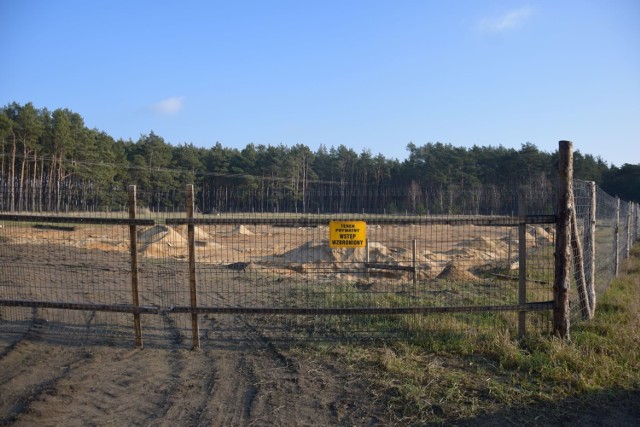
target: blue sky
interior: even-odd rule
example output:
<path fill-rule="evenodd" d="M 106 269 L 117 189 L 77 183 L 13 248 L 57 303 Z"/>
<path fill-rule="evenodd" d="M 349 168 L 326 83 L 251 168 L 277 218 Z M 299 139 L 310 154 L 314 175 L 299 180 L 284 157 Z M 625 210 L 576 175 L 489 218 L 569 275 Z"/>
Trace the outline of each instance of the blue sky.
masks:
<path fill-rule="evenodd" d="M 487 145 L 519 148 L 529 141 L 548 153 L 555 150 L 559 139 L 573 140 L 576 150 L 604 158 L 609 164 L 640 163 L 640 1 L 400 1 L 134 1 L 0 0 L 0 104 L 33 102 L 37 108 L 68 108 L 84 116 L 86 126 L 103 130 L 115 138 L 136 139 L 152 130 L 171 144 L 188 143 L 209 148 L 218 141 L 225 146 L 242 148 L 249 143 L 271 145 L 344 146 L 404 160 L 408 143 L 444 142 L 459 146 Z"/>

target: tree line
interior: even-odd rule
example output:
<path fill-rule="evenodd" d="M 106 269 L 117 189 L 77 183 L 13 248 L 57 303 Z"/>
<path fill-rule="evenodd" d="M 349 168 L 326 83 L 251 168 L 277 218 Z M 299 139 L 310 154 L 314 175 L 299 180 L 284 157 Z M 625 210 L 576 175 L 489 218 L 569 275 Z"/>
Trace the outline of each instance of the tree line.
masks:
<path fill-rule="evenodd" d="M 496 146 L 463 148 L 441 143 L 407 144 L 408 157 L 404 160 L 392 159 L 365 150 L 359 153 L 343 144 L 329 147 L 321 146 L 314 151 L 301 143 L 293 146 L 248 144 L 242 149 L 226 147 L 218 142 L 208 149 L 188 143 L 172 145 L 153 132 L 142 135 L 137 141 L 116 139 L 104 132 L 86 127 L 80 114 L 61 108 L 52 111 L 14 102 L 0 108 L 0 211 L 43 211 L 117 209 L 126 203 L 126 189 L 129 184 L 137 185 L 140 204 L 154 210 L 174 208 L 184 201 L 183 190 L 186 184 L 195 183 L 199 209 L 206 212 L 225 211 L 289 212 L 330 212 L 493 213 L 513 209 L 513 196 L 518 187 L 527 189 L 532 197 L 547 205 L 554 189 L 557 152 L 548 153 L 527 142 L 518 149 Z M 608 193 L 632 201 L 640 201 L 640 165 L 609 166 L 603 159 L 576 151 L 574 155 L 575 178 L 594 181 Z"/>

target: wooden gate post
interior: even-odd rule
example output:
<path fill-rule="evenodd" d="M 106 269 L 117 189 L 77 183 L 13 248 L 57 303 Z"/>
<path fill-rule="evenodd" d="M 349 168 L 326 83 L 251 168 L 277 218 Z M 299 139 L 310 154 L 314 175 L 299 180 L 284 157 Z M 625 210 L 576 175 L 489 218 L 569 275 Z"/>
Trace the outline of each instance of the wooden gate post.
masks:
<path fill-rule="evenodd" d="M 141 331 L 141 322 L 139 308 L 139 304 L 138 261 L 137 238 L 137 226 L 133 223 L 129 225 L 130 239 L 130 252 L 131 274 L 132 298 L 132 303 L 134 310 L 134 319 L 135 339 L 136 347 L 141 348 L 143 347 L 143 343 Z M 129 217 L 133 221 L 136 217 L 137 204 L 136 199 L 136 185 L 128 185 Z"/>
<path fill-rule="evenodd" d="M 189 276 L 190 297 L 192 332 L 192 344 L 194 349 L 200 348 L 199 331 L 197 308 L 196 264 L 195 247 L 195 230 L 193 222 L 189 222 L 187 226 L 188 238 L 188 254 Z M 186 214 L 188 219 L 192 220 L 194 217 L 194 188 L 193 184 L 186 185 Z"/>
<path fill-rule="evenodd" d="M 569 292 L 571 277 L 570 273 L 571 265 L 571 208 L 573 201 L 573 154 L 572 141 L 559 141 L 558 164 L 559 181 L 557 207 L 556 235 L 554 257 L 554 284 L 553 288 L 554 296 L 553 325 L 553 332 L 563 338 L 569 339 L 570 329 Z"/>

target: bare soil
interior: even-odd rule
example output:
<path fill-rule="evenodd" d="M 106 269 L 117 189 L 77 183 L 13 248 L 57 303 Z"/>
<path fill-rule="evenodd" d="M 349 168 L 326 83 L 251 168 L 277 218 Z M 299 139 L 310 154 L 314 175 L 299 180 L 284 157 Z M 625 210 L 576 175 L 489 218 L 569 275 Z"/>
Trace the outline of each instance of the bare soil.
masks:
<path fill-rule="evenodd" d="M 239 317 L 201 316 L 211 328 L 200 330 L 204 337 L 216 328 L 237 330 L 235 339 L 191 350 L 185 344 L 190 338 L 169 314 L 164 316 L 158 330 L 165 341 L 152 341 L 143 349 L 134 349 L 131 337 L 131 314 L 116 315 L 129 335 L 95 335 L 89 332 L 100 323 L 83 311 L 73 311 L 57 320 L 72 323 L 85 318 L 87 334 L 50 334 L 47 315 L 55 309 L 35 309 L 23 329 L 9 330 L 0 327 L 0 425 L 30 426 L 35 425 L 241 425 L 313 426 L 322 425 L 367 426 L 403 424 L 400 416 L 389 413 L 386 402 L 393 397 L 381 395 L 367 382 L 366 373 L 353 371 L 341 363 L 274 341 L 253 324 Z M 114 227 L 106 235 L 100 228 L 80 227 L 70 230 L 53 230 L 19 227 L 3 229 L 0 253 L 0 283 L 3 287 L 3 298 L 34 298 L 44 300 L 66 300 L 70 294 L 80 301 L 111 304 L 130 302 L 127 229 Z M 341 259 L 325 259 L 336 255 L 309 245 L 321 241 L 325 230 L 303 233 L 277 229 L 259 230 L 249 227 L 228 227 L 218 231 L 199 230 L 197 234 L 199 265 L 243 263 L 268 266 L 273 273 L 278 267 L 293 274 L 316 262 L 363 262 L 362 254 L 352 251 L 337 252 Z M 445 226 L 419 233 L 406 227 L 396 230 L 395 241 L 384 241 L 382 232 L 372 228 L 373 255 L 383 261 L 407 261 L 409 237 L 419 235 L 420 262 L 433 269 L 432 276 L 441 273 L 452 259 L 463 261 L 455 266 L 458 275 L 475 265 L 469 259 L 485 262 L 479 254 L 493 252 L 492 258 L 504 258 L 505 245 L 497 241 L 506 237 L 508 229 L 497 230 L 492 241 L 482 240 L 483 229 L 456 230 Z M 184 229 L 158 229 L 140 233 L 142 261 L 140 277 L 146 285 L 141 304 L 171 305 L 187 294 L 160 287 L 159 283 L 185 282 L 186 268 L 180 262 L 186 255 Z M 248 284 L 234 276 L 234 285 L 224 292 L 204 293 L 211 303 L 252 305 L 252 301 L 234 301 L 235 290 Z M 10 308 L 0 308 L 0 326 L 12 319 Z M 104 279 L 107 275 L 111 293 L 103 293 Z M 297 271 L 289 269 L 293 257 L 300 266 Z M 312 252 L 317 249 L 322 259 L 316 260 Z M 273 275 L 264 285 L 272 286 Z M 265 294 L 249 294 L 260 298 Z M 262 286 L 259 280 L 251 285 Z"/>
<path fill-rule="evenodd" d="M 366 389 L 362 381 L 340 366 L 329 361 L 298 357 L 261 339 L 237 344 L 230 348 L 203 350 L 169 349 L 158 348 L 138 350 L 116 345 L 82 345 L 49 341 L 38 336 L 37 332 L 31 331 L 26 337 L 3 336 L 0 343 L 0 425 L 30 426 L 35 425 L 164 425 L 168 426 L 231 425 L 385 425 L 385 408 Z"/>

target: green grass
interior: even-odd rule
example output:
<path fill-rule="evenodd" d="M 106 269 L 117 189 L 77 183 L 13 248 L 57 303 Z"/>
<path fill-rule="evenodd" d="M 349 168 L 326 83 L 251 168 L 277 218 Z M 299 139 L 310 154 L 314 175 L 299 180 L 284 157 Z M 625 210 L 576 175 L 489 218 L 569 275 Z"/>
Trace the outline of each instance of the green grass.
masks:
<path fill-rule="evenodd" d="M 606 293 L 600 296 L 595 320 L 572 325 L 570 341 L 564 341 L 551 335 L 535 334 L 517 340 L 507 328 L 509 322 L 496 320 L 495 314 L 487 313 L 487 322 L 495 325 L 495 329 L 476 332 L 441 332 L 431 334 L 419 340 L 399 341 L 381 346 L 355 344 L 323 345 L 298 350 L 324 355 L 347 365 L 349 369 L 369 383 L 373 394 L 388 407 L 388 422 L 401 425 L 447 424 L 468 420 L 520 424 L 544 422 L 550 424 L 561 423 L 569 413 L 577 416 L 587 408 L 606 415 L 606 405 L 616 404 L 620 396 L 636 396 L 640 388 L 640 248 L 637 244 L 629 260 L 625 263 L 624 274 L 614 280 Z M 440 325 L 466 321 L 454 315 L 433 317 Z M 418 322 L 413 327 L 425 327 Z"/>

